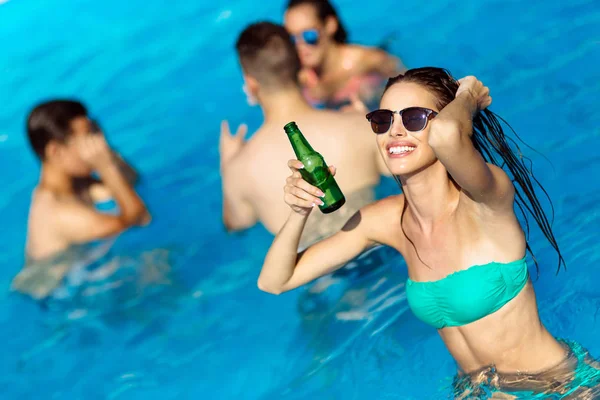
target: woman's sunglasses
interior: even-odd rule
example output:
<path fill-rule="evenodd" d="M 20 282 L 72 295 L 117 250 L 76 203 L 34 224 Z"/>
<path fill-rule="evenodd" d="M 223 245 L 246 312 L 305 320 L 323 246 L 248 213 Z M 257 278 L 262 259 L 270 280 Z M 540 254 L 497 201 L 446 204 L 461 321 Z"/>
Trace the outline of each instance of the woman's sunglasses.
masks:
<path fill-rule="evenodd" d="M 300 34 L 296 35 L 291 35 L 292 42 L 295 44 L 297 43 L 297 36 L 300 36 L 301 39 L 305 44 L 313 46 L 317 44 L 319 40 L 319 33 L 317 29 L 310 29 L 308 30 L 302 31 Z"/>
<path fill-rule="evenodd" d="M 436 116 L 438 113 L 430 109 L 419 107 L 411 107 L 398 111 L 394 111 L 383 109 L 376 110 L 371 112 L 366 115 L 366 119 L 370 122 L 373 132 L 377 134 L 382 134 L 388 132 L 392 125 L 394 118 L 394 114 L 398 114 L 402 118 L 402 122 L 406 130 L 412 132 L 417 132 L 423 130 L 426 126 L 429 120 Z"/>

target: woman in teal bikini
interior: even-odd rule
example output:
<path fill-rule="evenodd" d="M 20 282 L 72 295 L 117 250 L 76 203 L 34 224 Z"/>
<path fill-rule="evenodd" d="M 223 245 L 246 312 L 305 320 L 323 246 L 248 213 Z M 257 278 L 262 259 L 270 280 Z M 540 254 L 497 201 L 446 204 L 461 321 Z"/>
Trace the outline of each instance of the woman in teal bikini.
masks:
<path fill-rule="evenodd" d="M 296 288 L 337 269 L 373 245 L 382 244 L 394 248 L 402 254 L 408 266 L 407 299 L 415 315 L 426 323 L 436 328 L 459 367 L 455 388 L 459 397 L 471 398 L 484 389 L 512 394 L 555 391 L 593 391 L 594 379 L 600 379 L 584 349 L 575 344 L 558 341 L 545 328 L 539 318 L 534 290 L 529 278 L 525 255 L 530 249 L 514 211 L 515 200 L 521 210 L 529 210 L 557 254 L 559 268 L 564 262 L 549 223 L 534 192 L 534 178 L 521 159 L 512 152 L 495 114 L 486 109 L 492 102 L 488 88 L 473 76 L 455 81 L 446 70 L 435 68 L 419 68 L 390 79 L 381 101 L 381 109 L 367 114 L 383 157 L 402 189 L 403 194 L 386 198 L 363 208 L 352 217 L 341 231 L 297 254 L 298 242 L 308 215 L 319 202 L 320 191 L 302 179 L 298 171 L 303 166 L 296 160 L 290 160 L 291 175 L 285 184 L 285 201 L 292 207 L 289 218 L 275 239 L 266 257 L 258 282 L 260 290 L 277 294 Z"/>

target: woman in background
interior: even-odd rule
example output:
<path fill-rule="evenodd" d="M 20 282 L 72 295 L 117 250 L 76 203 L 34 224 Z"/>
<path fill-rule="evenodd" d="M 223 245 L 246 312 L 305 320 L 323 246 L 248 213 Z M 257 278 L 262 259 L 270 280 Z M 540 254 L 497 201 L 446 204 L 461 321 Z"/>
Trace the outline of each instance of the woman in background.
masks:
<path fill-rule="evenodd" d="M 336 108 L 343 106 L 360 106 L 361 101 L 368 104 L 379 99 L 384 85 L 388 78 L 404 71 L 405 67 L 399 59 L 390 55 L 381 49 L 356 45 L 347 43 L 347 33 L 334 8 L 328 0 L 289 0 L 284 17 L 284 24 L 295 42 L 303 68 L 299 77 L 306 97 L 314 106 Z"/>

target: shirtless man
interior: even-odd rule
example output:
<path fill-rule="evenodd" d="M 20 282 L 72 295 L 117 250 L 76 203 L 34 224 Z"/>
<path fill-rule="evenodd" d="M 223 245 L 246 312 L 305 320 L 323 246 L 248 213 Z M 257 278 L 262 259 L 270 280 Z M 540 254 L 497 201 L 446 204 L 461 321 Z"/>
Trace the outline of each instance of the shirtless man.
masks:
<path fill-rule="evenodd" d="M 28 117 L 27 126 L 28 137 L 32 148 L 42 163 L 39 183 L 33 193 L 29 214 L 26 250 L 26 266 L 13 282 L 13 288 L 39 298 L 46 296 L 69 270 L 69 263 L 64 262 L 53 266 L 51 261 L 73 246 L 117 235 L 132 226 L 147 223 L 150 217 L 144 204 L 129 182 L 135 179 L 135 173 L 109 147 L 102 133 L 88 117 L 86 108 L 79 102 L 64 100 L 56 100 L 41 104 L 34 108 Z M 113 198 L 119 209 L 112 213 L 101 212 L 94 208 L 94 203 Z M 92 179 L 93 170 L 100 175 L 101 180 Z"/>
<path fill-rule="evenodd" d="M 389 174 L 377 149 L 364 114 L 357 113 L 316 110 L 303 97 L 297 78 L 300 67 L 300 62 L 294 45 L 287 31 L 281 26 L 265 22 L 250 25 L 241 33 L 236 46 L 247 90 L 256 98 L 264 113 L 264 123 L 249 141 L 244 142 L 245 126 L 240 127 L 234 135 L 230 133 L 227 122 L 223 122 L 221 130 L 221 170 L 223 189 L 223 223 L 228 230 L 242 230 L 260 222 L 272 233 L 278 232 L 290 212 L 281 200 L 281 183 L 290 173 L 285 166 L 288 159 L 295 156 L 282 126 L 294 120 L 312 146 L 322 154 L 328 164 L 340 167 L 336 179 L 348 202 L 333 214 L 311 213 L 302 242 L 303 246 L 328 236 L 340 228 L 357 209 L 374 200 L 374 188 L 379 182 L 381 174 Z"/>

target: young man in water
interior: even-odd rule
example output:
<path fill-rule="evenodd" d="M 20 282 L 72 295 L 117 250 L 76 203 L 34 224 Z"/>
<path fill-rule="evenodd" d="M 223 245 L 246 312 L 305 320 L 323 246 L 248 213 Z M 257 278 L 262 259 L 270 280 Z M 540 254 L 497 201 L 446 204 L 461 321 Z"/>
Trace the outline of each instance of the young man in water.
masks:
<path fill-rule="evenodd" d="M 382 174 L 389 175 L 363 113 L 316 110 L 303 97 L 297 77 L 301 67 L 295 46 L 284 27 L 270 23 L 262 22 L 248 26 L 239 36 L 236 47 L 247 90 L 257 101 L 264 114 L 264 123 L 249 141 L 244 142 L 245 126 L 240 127 L 234 135 L 230 133 L 227 122 L 222 122 L 220 147 L 223 200 L 223 223 L 229 231 L 247 229 L 259 221 L 272 233 L 278 232 L 290 212 L 281 199 L 281 184 L 289 173 L 285 163 L 295 155 L 282 126 L 294 120 L 314 149 L 322 154 L 328 164 L 337 167 L 336 179 L 348 202 L 338 211 L 326 215 L 316 211 L 311 214 L 302 241 L 302 247 L 323 238 L 339 229 L 356 210 L 374 200 L 374 188 L 378 183 Z"/>
<path fill-rule="evenodd" d="M 63 263 L 52 268 L 48 267 L 44 278 L 39 276 L 40 268 L 35 268 L 36 264 L 52 265 L 51 261 L 75 245 L 87 243 L 116 235 L 132 226 L 149 222 L 149 214 L 143 202 L 132 187 L 132 183 L 135 179 L 135 173 L 108 145 L 103 134 L 88 117 L 86 108 L 80 102 L 65 100 L 56 100 L 41 104 L 33 109 L 27 120 L 27 131 L 30 144 L 42 164 L 39 182 L 33 193 L 29 214 L 26 250 L 26 266 L 13 282 L 13 289 L 24 291 L 37 298 L 44 297 L 68 271 L 69 263 Z M 94 204 L 108 199 L 114 199 L 118 209 L 111 213 L 97 211 Z M 93 171 L 100 175 L 100 181 L 92 177 Z"/>

